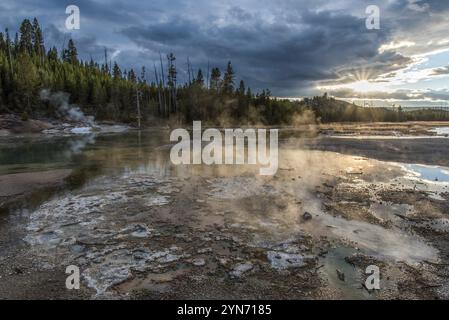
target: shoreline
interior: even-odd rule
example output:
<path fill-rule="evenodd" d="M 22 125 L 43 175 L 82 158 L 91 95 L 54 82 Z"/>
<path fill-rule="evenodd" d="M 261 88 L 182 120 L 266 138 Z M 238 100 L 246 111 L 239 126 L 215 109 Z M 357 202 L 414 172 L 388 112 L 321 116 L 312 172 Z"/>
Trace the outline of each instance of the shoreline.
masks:
<path fill-rule="evenodd" d="M 55 170 L 50 170 L 31 172 L 15 173 L 0 175 L 0 210 L 5 210 L 9 206 L 14 206 L 14 204 L 18 203 L 27 198 L 32 198 L 34 194 L 41 192 L 44 190 L 54 190 L 62 187 L 66 184 L 65 180 L 69 177 L 72 172 L 72 169 L 53 169 Z"/>
<path fill-rule="evenodd" d="M 433 136 L 438 134 L 429 131 L 430 128 L 449 127 L 449 121 L 409 121 L 407 122 L 348 122 L 320 123 L 300 124 L 295 126 L 287 125 L 255 125 L 229 126 L 229 128 L 259 128 L 274 129 L 278 128 L 282 131 L 314 131 L 326 135 L 331 135 L 358 136 L 368 135 L 372 136 L 378 134 L 379 136 L 396 135 L 408 135 L 412 136 L 423 135 Z M 93 124 L 67 122 L 62 120 L 53 118 L 21 119 L 19 115 L 13 114 L 0 114 L 0 137 L 9 137 L 20 136 L 30 134 L 44 135 L 73 134 L 80 134 L 102 132 L 102 127 L 104 127 L 106 133 L 111 132 L 120 132 L 124 130 L 138 130 L 134 124 L 128 124 L 107 120 L 103 121 L 99 121 Z M 142 130 L 173 129 L 167 120 L 166 125 L 143 124 Z M 225 129 L 225 126 L 210 126 L 206 122 L 201 124 L 204 129 L 210 128 Z M 193 128 L 191 124 L 179 125 L 179 127 L 189 129 Z M 91 130 L 82 130 L 89 128 Z"/>

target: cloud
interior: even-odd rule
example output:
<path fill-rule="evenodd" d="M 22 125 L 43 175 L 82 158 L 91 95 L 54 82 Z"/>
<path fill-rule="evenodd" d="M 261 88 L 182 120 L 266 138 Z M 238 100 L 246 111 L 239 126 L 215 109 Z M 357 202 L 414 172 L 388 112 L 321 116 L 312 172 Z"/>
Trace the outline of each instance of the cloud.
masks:
<path fill-rule="evenodd" d="M 330 95 L 340 99 L 356 99 L 360 100 L 364 99 L 383 100 L 390 100 L 407 101 L 412 100 L 416 101 L 420 100 L 439 101 L 449 101 L 449 90 L 444 89 L 442 90 L 409 90 L 405 89 L 399 90 L 392 92 L 376 91 L 364 92 L 365 93 L 358 92 L 352 89 L 343 88 L 343 89 L 334 90 L 327 93 Z"/>
<path fill-rule="evenodd" d="M 116 48 L 106 45 L 101 45 L 95 35 L 90 34 L 79 36 L 77 36 L 71 33 L 60 31 L 55 25 L 51 24 L 44 28 L 45 41 L 47 48 L 55 46 L 59 53 L 63 46 L 66 46 L 69 39 L 73 38 L 78 51 L 80 57 L 85 60 L 90 60 L 90 58 L 95 60 L 103 62 L 104 58 L 104 52 L 105 48 L 110 54 L 116 52 Z"/>
<path fill-rule="evenodd" d="M 403 41 L 397 42 L 393 41 L 387 44 L 383 44 L 379 49 L 379 53 L 382 53 L 386 51 L 390 51 L 395 50 L 401 48 L 408 47 L 406 48 L 414 46 L 417 43 L 410 41 Z"/>
<path fill-rule="evenodd" d="M 445 67 L 436 68 L 432 70 L 431 75 L 449 75 L 449 66 L 445 66 Z"/>
<path fill-rule="evenodd" d="M 449 1 L 433 0 L 380 0 L 375 2 L 381 8 L 381 30 L 369 30 L 365 28 L 365 6 L 372 4 L 372 0 L 280 0 L 275 2 L 267 0 L 188 1 L 182 0 L 145 2 L 136 0 L 81 0 L 76 2 L 81 11 L 81 29 L 70 33 L 78 47 L 79 54 L 84 59 L 93 58 L 102 63 L 104 47 L 125 68 L 140 68 L 143 64 L 150 68 L 154 62 L 158 63 L 160 53 L 165 54 L 171 52 L 176 54 L 180 80 L 186 76 L 186 61 L 188 56 L 195 69 L 202 67 L 204 72 L 208 64 L 224 69 L 228 60 L 232 61 L 238 78 L 242 78 L 254 91 L 269 87 L 275 96 L 293 97 L 319 93 L 317 86 L 348 84 L 362 80 L 369 80 L 373 83 L 395 81 L 403 69 L 414 67 L 418 56 L 428 56 L 442 50 L 448 50 Z M 42 3 L 32 0 L 2 0 L 0 14 L 0 27 L 12 27 L 25 17 L 37 16 L 43 25 L 46 38 L 59 49 L 64 38 L 65 7 L 72 1 L 49 0 Z M 435 66 L 432 75 L 447 75 L 447 68 L 440 65 Z"/>
<path fill-rule="evenodd" d="M 222 25 L 187 19 L 181 16 L 175 17 L 163 22 L 125 28 L 121 32 L 137 45 L 149 51 L 178 52 L 178 57 L 185 61 L 188 55 L 195 65 L 204 65 L 207 60 L 222 67 L 228 60 L 232 60 L 239 76 L 249 79 L 252 85 L 259 89 L 269 87 L 279 95 L 300 95 L 298 88 L 313 87 L 315 82 L 323 79 L 340 79 L 343 72 L 349 72 L 358 66 L 372 69 L 374 73 L 379 74 L 398 69 L 406 63 L 407 59 L 395 53 L 378 54 L 379 45 L 388 37 L 383 32 L 371 33 L 365 29 L 364 20 L 344 13 L 318 12 L 304 11 L 301 16 L 287 24 L 279 22 L 267 22 L 239 9 L 233 7 L 230 15 L 247 18 L 240 23 Z"/>

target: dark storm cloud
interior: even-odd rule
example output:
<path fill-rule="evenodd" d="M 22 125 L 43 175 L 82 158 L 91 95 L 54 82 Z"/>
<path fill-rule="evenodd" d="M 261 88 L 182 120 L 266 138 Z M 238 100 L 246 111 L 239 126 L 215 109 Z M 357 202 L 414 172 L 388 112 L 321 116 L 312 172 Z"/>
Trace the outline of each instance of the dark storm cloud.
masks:
<path fill-rule="evenodd" d="M 86 60 L 91 58 L 97 61 L 104 61 L 104 51 L 106 48 L 107 52 L 113 52 L 116 50 L 112 47 L 99 44 L 96 36 L 92 35 L 85 35 L 87 36 L 76 37 L 76 43 L 77 49 L 82 59 Z M 62 50 L 63 46 L 67 45 L 68 40 L 72 38 L 72 34 L 63 32 L 58 29 L 55 25 L 51 24 L 44 28 L 45 39 L 47 47 L 56 47 L 59 53 Z"/>
<path fill-rule="evenodd" d="M 431 49 L 427 43 L 434 29 L 438 31 L 446 22 L 444 13 L 449 11 L 449 1 L 426 0 L 384 0 L 374 1 L 381 9 L 381 30 L 369 30 L 365 28 L 365 7 L 374 3 L 370 0 L 336 0 L 332 1 L 316 0 L 284 0 L 280 1 L 256 0 L 197 1 L 177 0 L 172 1 L 154 0 L 150 2 L 131 0 L 126 1 L 120 0 L 48 0 L 43 2 L 34 0 L 3 0 L 0 6 L 0 27 L 11 27 L 24 18 L 37 16 L 43 25 L 47 41 L 59 49 L 65 38 L 73 37 L 83 59 L 93 58 L 102 61 L 104 47 L 124 68 L 146 66 L 150 69 L 154 62 L 158 62 L 159 56 L 171 52 L 176 54 L 180 78 L 186 77 L 186 61 L 188 56 L 195 69 L 201 67 L 205 72 L 208 64 L 224 69 L 228 60 L 232 60 L 238 78 L 242 78 L 254 89 L 270 88 L 276 96 L 297 96 L 317 92 L 314 88 L 317 84 L 343 84 L 362 78 L 372 79 L 380 75 L 395 72 L 410 64 L 410 55 Z M 68 31 L 64 29 L 65 8 L 69 3 L 80 6 L 82 26 L 80 30 Z M 405 55 L 394 50 L 378 52 L 381 45 L 411 37 L 416 44 Z M 432 35 L 443 38 L 444 32 Z"/>
<path fill-rule="evenodd" d="M 350 15 L 327 12 L 303 12 L 301 16 L 289 24 L 278 21 L 267 23 L 240 9 L 233 8 L 231 14 L 240 16 L 244 22 L 222 26 L 204 26 L 203 21 L 193 21 L 178 16 L 164 22 L 126 28 L 122 32 L 139 46 L 150 50 L 173 51 L 183 58 L 188 54 L 194 63 L 204 64 L 205 58 L 222 67 L 229 58 L 237 68 L 238 75 L 249 78 L 252 85 L 258 88 L 271 87 L 275 93 L 286 96 L 299 95 L 297 88 L 310 86 L 313 81 L 325 79 L 340 79 L 340 73 L 347 64 L 375 67 L 378 74 L 397 69 L 409 61 L 394 53 L 378 54 L 378 47 L 389 38 L 385 31 L 371 32 L 365 28 L 365 20 Z"/>

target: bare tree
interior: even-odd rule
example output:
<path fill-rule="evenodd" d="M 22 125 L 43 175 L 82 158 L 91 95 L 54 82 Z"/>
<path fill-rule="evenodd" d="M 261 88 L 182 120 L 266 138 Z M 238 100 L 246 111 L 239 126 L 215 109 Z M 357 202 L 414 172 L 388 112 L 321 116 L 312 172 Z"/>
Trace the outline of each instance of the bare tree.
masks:
<path fill-rule="evenodd" d="M 139 90 L 139 85 L 140 84 L 136 83 L 136 94 L 137 112 L 137 119 L 139 131 L 141 128 L 141 117 L 140 100 L 140 96 L 141 94 Z"/>
<path fill-rule="evenodd" d="M 168 115 L 167 108 L 166 98 L 165 91 L 165 86 L 166 86 L 164 70 L 162 59 L 162 57 L 161 53 L 159 53 L 160 57 L 161 72 L 162 80 L 162 94 L 164 109 L 164 115 L 166 116 Z"/>
<path fill-rule="evenodd" d="M 154 69 L 156 82 L 157 86 L 158 96 L 158 103 L 159 101 L 158 108 L 158 114 L 161 115 L 162 111 L 162 104 L 161 87 L 161 83 L 160 83 L 156 67 L 155 63 L 154 65 Z"/>

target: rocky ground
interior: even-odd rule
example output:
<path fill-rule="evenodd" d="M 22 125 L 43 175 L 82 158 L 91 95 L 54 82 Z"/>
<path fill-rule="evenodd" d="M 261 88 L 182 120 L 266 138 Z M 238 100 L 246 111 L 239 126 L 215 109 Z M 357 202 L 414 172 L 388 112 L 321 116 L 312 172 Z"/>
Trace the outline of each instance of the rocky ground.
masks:
<path fill-rule="evenodd" d="M 215 176 L 165 177 L 136 173 L 113 177 L 100 177 L 78 191 L 61 194 L 44 203 L 35 211 L 12 215 L 2 223 L 2 231 L 14 224 L 14 234 L 22 237 L 3 247 L 0 297 L 7 298 L 111 298 L 129 299 L 210 298 L 214 299 L 235 298 L 313 299 L 370 298 L 448 298 L 447 235 L 449 231 L 447 195 L 447 185 L 434 186 L 430 183 L 416 187 L 417 181 L 399 166 L 380 162 L 364 158 L 325 153 L 327 152 L 284 151 L 282 167 L 274 178 L 262 178 L 248 173 L 237 176 Z M 371 293 L 363 287 L 366 267 L 373 264 L 379 266 L 381 273 L 381 290 Z M 65 290 L 65 268 L 69 265 L 78 265 L 82 273 L 82 288 L 78 291 Z M 321 164 L 305 169 L 307 164 L 320 162 Z M 442 198 L 430 197 L 438 193 Z"/>
<path fill-rule="evenodd" d="M 59 183 L 69 180 L 74 174 L 63 170 L 27 176 L 0 176 L 2 195 L 10 200 L 22 195 L 21 199 L 8 206 L 11 210 L 0 215 L 0 299 L 171 299 L 175 298 L 238 299 L 254 298 L 279 299 L 449 299 L 449 181 L 445 180 L 449 152 L 445 139 L 421 139 L 413 144 L 414 140 L 390 139 L 357 140 L 323 136 L 318 139 L 282 140 L 279 171 L 272 177 L 261 177 L 253 167 L 236 170 L 227 168 L 197 167 L 184 174 L 162 174 L 145 170 L 127 170 L 123 173 L 100 175 L 77 189 L 61 189 Z M 439 179 L 420 176 L 402 161 L 424 163 L 424 154 L 428 154 L 427 163 L 446 167 L 432 167 Z M 81 268 L 81 290 L 67 290 L 65 268 L 73 264 Z M 380 290 L 369 291 L 365 286 L 366 268 L 373 265 L 380 268 Z M 56 190 L 40 196 L 34 208 L 29 208 L 27 191 L 46 185 L 57 186 Z"/>
<path fill-rule="evenodd" d="M 364 137 L 368 136 L 372 137 L 377 136 L 383 137 L 420 136 L 427 135 L 434 136 L 439 135 L 438 131 L 434 128 L 443 127 L 447 127 L 449 126 L 448 122 L 429 122 L 421 121 L 419 122 L 373 123 L 339 123 L 321 124 L 317 126 L 320 133 L 328 135 L 333 135 L 355 137 Z M 443 135 L 447 136 L 447 132 Z"/>
<path fill-rule="evenodd" d="M 55 135 L 82 134 L 99 132 L 106 133 L 112 133 L 123 132 L 132 128 L 126 124 L 109 121 L 104 121 L 96 122 L 91 119 L 87 122 L 78 121 L 78 122 L 69 120 L 50 118 L 32 119 L 24 118 L 18 115 L 12 114 L 0 114 L 0 137 L 13 137 L 19 135 Z"/>
<path fill-rule="evenodd" d="M 24 119 L 17 115 L 9 114 L 0 114 L 0 136 L 7 136 L 12 134 L 33 133 L 39 133 L 44 130 L 52 128 L 52 124 L 50 122 L 46 121 L 31 119 Z"/>

